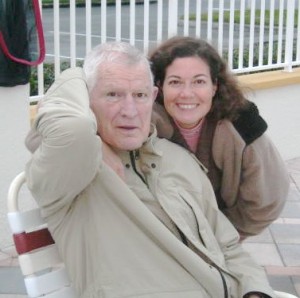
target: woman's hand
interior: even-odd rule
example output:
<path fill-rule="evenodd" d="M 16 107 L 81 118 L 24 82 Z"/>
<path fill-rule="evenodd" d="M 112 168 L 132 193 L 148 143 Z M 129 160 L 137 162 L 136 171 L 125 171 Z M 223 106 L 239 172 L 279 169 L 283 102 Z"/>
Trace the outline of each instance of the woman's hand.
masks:
<path fill-rule="evenodd" d="M 104 142 L 102 142 L 102 146 L 103 158 L 104 162 L 117 173 L 120 178 L 125 181 L 125 178 L 124 167 L 118 155 L 113 151 L 109 145 Z"/>

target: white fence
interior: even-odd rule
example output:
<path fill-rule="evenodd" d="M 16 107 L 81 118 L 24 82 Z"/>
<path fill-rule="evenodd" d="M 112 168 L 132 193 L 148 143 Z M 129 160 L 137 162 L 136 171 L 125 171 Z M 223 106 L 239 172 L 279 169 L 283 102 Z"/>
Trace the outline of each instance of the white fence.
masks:
<path fill-rule="evenodd" d="M 43 23 L 46 40 L 46 62 L 54 62 L 55 77 L 61 72 L 61 62 L 66 61 L 74 67 L 94 45 L 112 40 L 126 41 L 142 49 L 146 53 L 162 41 L 171 36 L 178 35 L 186 35 L 198 37 L 207 40 L 216 47 L 221 55 L 227 60 L 230 67 L 235 73 L 242 73 L 281 68 L 291 72 L 294 66 L 300 65 L 300 14 L 298 14 L 300 4 L 298 0 L 175 0 L 148 0 L 140 1 L 132 0 L 126 5 L 120 0 L 116 0 L 114 5 L 108 5 L 107 0 L 99 0 L 99 5 L 93 6 L 91 0 L 86 0 L 85 7 L 76 7 L 76 0 L 70 0 L 70 6 L 62 9 L 58 0 L 54 0 L 53 8 L 42 9 Z M 38 95 L 42 95 L 44 91 L 43 65 L 39 65 L 38 70 Z M 144 2 L 141 5 L 135 2 Z"/>

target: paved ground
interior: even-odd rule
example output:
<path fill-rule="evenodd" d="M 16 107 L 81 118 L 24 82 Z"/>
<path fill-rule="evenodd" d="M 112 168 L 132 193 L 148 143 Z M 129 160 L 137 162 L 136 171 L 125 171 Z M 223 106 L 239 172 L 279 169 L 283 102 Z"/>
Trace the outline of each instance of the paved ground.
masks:
<path fill-rule="evenodd" d="M 284 291 L 296 295 L 300 297 L 300 158 L 296 158 L 286 162 L 291 176 L 291 190 L 285 207 L 279 219 L 260 235 L 245 241 L 244 246 L 256 260 L 260 264 L 265 268 L 271 284 L 275 290 Z M 26 297 L 23 279 L 18 264 L 16 254 L 13 248 L 10 247 L 5 250 L 0 251 L 0 298 L 21 298 Z"/>

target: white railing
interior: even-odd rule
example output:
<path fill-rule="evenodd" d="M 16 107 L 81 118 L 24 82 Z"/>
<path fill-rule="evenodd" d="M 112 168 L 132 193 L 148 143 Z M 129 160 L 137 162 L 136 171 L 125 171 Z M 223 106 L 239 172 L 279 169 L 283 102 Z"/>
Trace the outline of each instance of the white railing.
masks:
<path fill-rule="evenodd" d="M 92 6 L 92 0 L 86 0 L 85 7 L 76 7 L 76 0 L 70 0 L 69 8 L 60 8 L 59 0 L 54 0 L 53 8 L 42 8 L 44 29 L 46 40 L 46 62 L 54 63 L 55 77 L 61 72 L 61 62 L 67 61 L 69 66 L 74 66 L 83 60 L 86 53 L 96 44 L 111 40 L 126 41 L 140 48 L 146 53 L 168 37 L 176 35 L 194 36 L 207 40 L 216 47 L 221 55 L 227 60 L 230 67 L 235 73 L 244 73 L 281 68 L 291 72 L 293 67 L 300 65 L 300 14 L 295 13 L 300 10 L 300 1 L 296 0 L 178 0 L 129 0 L 128 5 L 122 5 L 124 1 L 116 0 L 114 5 L 108 5 L 107 0 L 101 0 L 101 5 Z M 38 70 L 38 95 L 44 95 L 44 84 L 43 65 L 39 65 Z M 240 17 L 239 22 L 235 22 L 236 15 Z"/>

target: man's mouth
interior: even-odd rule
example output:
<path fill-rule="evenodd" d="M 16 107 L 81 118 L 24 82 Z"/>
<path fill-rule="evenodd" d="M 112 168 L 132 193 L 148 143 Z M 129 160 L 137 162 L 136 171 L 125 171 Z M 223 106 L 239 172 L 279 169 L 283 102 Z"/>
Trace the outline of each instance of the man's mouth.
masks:
<path fill-rule="evenodd" d="M 136 126 L 118 126 L 119 129 L 126 130 L 128 131 L 133 130 L 137 128 Z"/>

